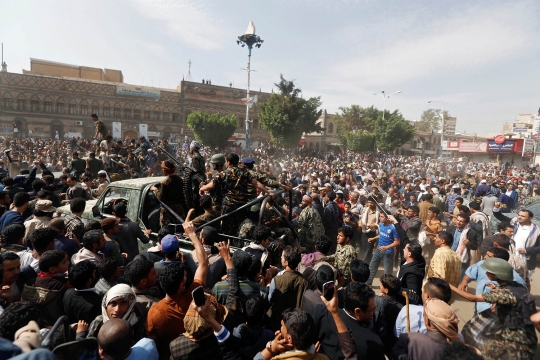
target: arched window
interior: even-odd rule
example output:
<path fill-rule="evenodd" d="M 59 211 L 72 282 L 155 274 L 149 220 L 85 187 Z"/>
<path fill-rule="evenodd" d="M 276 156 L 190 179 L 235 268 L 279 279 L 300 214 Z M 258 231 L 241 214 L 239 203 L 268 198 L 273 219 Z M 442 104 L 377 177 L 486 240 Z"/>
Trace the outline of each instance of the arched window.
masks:
<path fill-rule="evenodd" d="M 21 93 L 18 97 L 17 102 L 17 109 L 20 111 L 26 111 L 27 105 L 27 101 L 26 97 L 22 94 Z"/>
<path fill-rule="evenodd" d="M 126 118 L 131 118 L 131 109 L 130 105 L 126 104 L 124 107 L 123 112 L 123 117 Z"/>
<path fill-rule="evenodd" d="M 333 133 L 333 127 L 334 129 L 333 123 L 329 123 L 328 126 L 328 133 L 331 134 Z"/>
<path fill-rule="evenodd" d="M 136 105 L 134 109 L 133 114 L 134 119 L 141 119 L 141 110 L 139 105 Z"/>
<path fill-rule="evenodd" d="M 13 109 L 13 99 L 11 95 L 9 94 L 5 94 L 3 100 L 3 109 L 9 110 Z"/>
<path fill-rule="evenodd" d="M 31 104 L 30 104 L 32 112 L 36 112 L 40 111 L 40 101 L 38 96 L 34 95 L 33 95 L 31 99 Z"/>

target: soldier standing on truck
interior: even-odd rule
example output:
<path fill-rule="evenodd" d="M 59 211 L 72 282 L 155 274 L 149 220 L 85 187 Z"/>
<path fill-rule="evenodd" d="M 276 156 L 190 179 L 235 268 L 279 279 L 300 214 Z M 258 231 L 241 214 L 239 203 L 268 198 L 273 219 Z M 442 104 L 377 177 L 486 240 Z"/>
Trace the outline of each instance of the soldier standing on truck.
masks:
<path fill-rule="evenodd" d="M 184 219 L 188 211 L 184 208 L 183 201 L 184 203 L 183 188 L 183 181 L 181 177 L 176 174 L 176 166 L 172 161 L 166 160 L 161 163 L 161 168 L 163 172 L 167 177 L 160 182 L 157 186 L 153 186 L 149 189 L 155 192 L 156 196 L 173 210 L 177 214 Z M 160 222 L 162 227 L 170 223 L 177 223 L 177 220 L 173 218 L 171 214 L 163 207 L 161 207 L 160 218 Z"/>
<path fill-rule="evenodd" d="M 191 161 L 191 167 L 198 173 L 204 177 L 205 177 L 206 168 L 205 167 L 205 160 L 201 154 L 199 152 L 201 145 L 200 143 L 194 140 L 195 141 L 192 141 L 190 145 Z"/>
<path fill-rule="evenodd" d="M 107 134 L 107 130 L 105 124 L 100 120 L 99 119 L 97 114 L 92 114 L 91 117 L 92 121 L 94 121 L 96 129 L 96 132 L 93 138 L 95 140 L 97 140 L 96 153 L 98 153 L 99 155 L 100 150 L 99 146 L 100 146 L 101 141 L 105 140 L 105 138 Z"/>
<path fill-rule="evenodd" d="M 258 182 L 262 184 L 267 187 L 277 188 L 281 186 L 287 188 L 285 185 L 281 185 L 278 181 L 270 179 L 266 174 L 255 171 L 254 168 L 255 161 L 251 158 L 243 158 L 242 162 L 244 166 L 249 172 L 252 176 L 256 178 Z M 248 185 L 249 200 L 255 199 L 257 195 L 255 187 Z"/>
<path fill-rule="evenodd" d="M 223 196 L 221 214 L 223 215 L 234 211 L 249 201 L 248 192 L 248 185 L 250 184 L 254 187 L 258 188 L 265 193 L 269 193 L 265 186 L 258 182 L 255 177 L 251 175 L 247 169 L 238 167 L 239 157 L 236 153 L 230 153 L 225 157 L 226 163 L 226 169 L 215 175 L 210 183 L 201 187 L 200 190 L 201 196 L 204 196 L 204 192 L 212 190 L 221 186 Z M 229 235 L 235 235 L 241 222 L 245 216 L 245 212 L 240 211 L 226 218 L 222 223 L 222 233 Z"/>

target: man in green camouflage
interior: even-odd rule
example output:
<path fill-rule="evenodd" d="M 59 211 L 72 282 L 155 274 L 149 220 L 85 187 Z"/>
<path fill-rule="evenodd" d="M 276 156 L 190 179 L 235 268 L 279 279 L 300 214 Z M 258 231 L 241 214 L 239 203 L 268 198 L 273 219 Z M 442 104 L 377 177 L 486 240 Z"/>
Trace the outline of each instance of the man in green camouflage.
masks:
<path fill-rule="evenodd" d="M 298 232 L 300 240 L 300 247 L 305 248 L 305 252 L 310 253 L 315 251 L 315 243 L 319 236 L 325 233 L 324 226 L 320 215 L 316 210 L 312 208 L 313 201 L 311 197 L 307 195 L 302 196 L 301 206 L 303 209 L 298 219 Z"/>
<path fill-rule="evenodd" d="M 223 199 L 222 190 L 220 186 L 210 191 L 210 195 L 213 201 L 213 209 L 221 214 L 221 207 Z M 211 157 L 210 162 L 214 173 L 218 173 L 224 171 L 225 160 L 225 156 L 222 154 L 216 154 Z M 205 185 L 206 184 L 201 184 L 201 187 Z"/>
<path fill-rule="evenodd" d="M 210 191 L 221 186 L 223 196 L 221 213 L 224 214 L 230 213 L 249 202 L 248 193 L 248 185 L 250 184 L 265 193 L 270 192 L 250 174 L 247 169 L 238 167 L 239 157 L 236 153 L 229 153 L 226 157 L 226 169 L 214 176 L 211 182 L 201 187 L 200 192 L 202 197 L 206 191 Z M 235 235 L 241 222 L 245 216 L 245 212 L 240 211 L 228 217 L 222 221 L 222 233 L 229 235 Z"/>
<path fill-rule="evenodd" d="M 195 141 L 192 141 L 190 145 L 191 161 L 191 167 L 196 170 L 196 172 L 203 176 L 205 176 L 206 171 L 205 162 L 204 158 L 202 156 L 199 151 L 200 151 L 201 145 L 200 143 L 194 140 Z"/>
<path fill-rule="evenodd" d="M 251 158 L 243 158 L 242 161 L 243 166 L 248 170 L 251 175 L 257 179 L 257 181 L 264 185 L 264 186 L 273 188 L 277 188 L 281 186 L 279 182 L 275 180 L 269 178 L 266 174 L 255 171 L 254 168 L 255 161 Z M 250 200 L 257 198 L 256 188 L 250 185 L 248 187 L 248 192 Z"/>

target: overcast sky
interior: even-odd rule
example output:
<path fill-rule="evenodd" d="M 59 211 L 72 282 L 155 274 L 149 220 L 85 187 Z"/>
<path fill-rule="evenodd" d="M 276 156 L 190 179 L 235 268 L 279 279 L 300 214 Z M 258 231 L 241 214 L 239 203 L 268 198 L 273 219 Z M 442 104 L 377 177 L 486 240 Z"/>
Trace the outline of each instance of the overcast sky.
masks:
<path fill-rule="evenodd" d="M 213 84 L 246 88 L 247 50 L 234 42 L 246 29 L 250 19 L 264 42 L 260 49 L 253 49 L 251 88 L 269 92 L 281 73 L 288 79 L 293 79 L 305 96 L 321 96 L 324 109 L 333 114 L 341 106 L 383 106 L 382 98 L 371 92 L 403 92 L 388 99 L 386 105 L 388 110 L 399 109 L 408 120 L 418 120 L 423 111 L 431 107 L 428 100 L 442 100 L 450 114 L 458 118 L 457 129 L 468 133 L 497 132 L 503 122 L 513 122 L 519 113 L 536 113 L 540 105 L 540 25 L 540 1 L 466 1 L 286 0 L 169 0 L 3 1 L 0 13 L 0 41 L 4 43 L 4 58 L 11 73 L 30 68 L 30 57 L 72 64 L 122 70 L 126 83 L 175 89 L 181 79 L 188 76 L 188 59 L 193 62 L 191 72 L 193 80 L 211 79 Z"/>

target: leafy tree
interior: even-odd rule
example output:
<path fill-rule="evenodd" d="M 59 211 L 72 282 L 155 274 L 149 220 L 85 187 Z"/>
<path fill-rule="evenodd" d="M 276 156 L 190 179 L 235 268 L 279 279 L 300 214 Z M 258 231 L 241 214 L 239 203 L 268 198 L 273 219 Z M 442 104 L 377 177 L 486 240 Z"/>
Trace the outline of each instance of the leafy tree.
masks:
<path fill-rule="evenodd" d="M 441 109 L 428 109 L 423 112 L 421 116 L 421 120 L 415 123 L 416 128 L 421 131 L 431 132 L 439 132 L 441 128 L 441 120 L 438 115 L 441 113 Z M 444 111 L 444 118 L 448 118 L 450 116 L 448 111 Z"/>
<path fill-rule="evenodd" d="M 197 111 L 189 114 L 187 120 L 187 125 L 194 133 L 196 139 L 206 145 L 212 146 L 225 147 L 227 144 L 229 138 L 234 132 L 237 123 L 235 115 L 229 115 L 221 116 L 219 113 L 211 114 L 201 111 Z"/>
<path fill-rule="evenodd" d="M 389 115 L 385 113 L 385 118 L 383 122 L 382 117 L 382 111 L 380 118 L 377 119 L 374 134 L 376 141 L 377 149 L 381 151 L 392 151 L 396 148 L 412 140 L 413 140 L 416 130 L 413 125 L 406 121 L 398 110 L 396 110 Z"/>
<path fill-rule="evenodd" d="M 279 92 L 271 95 L 268 101 L 259 104 L 259 117 L 262 125 L 270 134 L 273 141 L 278 145 L 289 147 L 293 147 L 297 145 L 303 133 L 318 132 L 325 131 L 317 121 L 321 115 L 322 110 L 317 110 L 321 105 L 320 97 L 314 97 L 307 99 L 300 97 L 301 90 L 294 85 L 294 80 L 288 81 L 280 74 L 280 82 L 275 84 Z"/>
<path fill-rule="evenodd" d="M 371 107 L 363 108 L 357 105 L 353 105 L 349 107 L 340 107 L 341 112 L 336 114 L 335 121 L 337 125 L 336 135 L 342 144 L 351 150 L 360 152 L 373 150 L 376 142 L 376 148 L 382 151 L 391 151 L 414 138 L 415 128 L 407 121 L 403 117 L 397 110 L 392 113 L 386 111 L 384 121 L 382 111 L 372 106 Z"/>
<path fill-rule="evenodd" d="M 345 142 L 342 141 L 342 144 L 346 144 L 347 148 L 352 151 L 361 152 L 374 150 L 375 136 L 367 131 L 361 132 L 349 132 L 345 133 Z"/>

